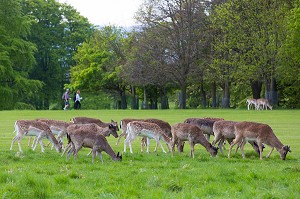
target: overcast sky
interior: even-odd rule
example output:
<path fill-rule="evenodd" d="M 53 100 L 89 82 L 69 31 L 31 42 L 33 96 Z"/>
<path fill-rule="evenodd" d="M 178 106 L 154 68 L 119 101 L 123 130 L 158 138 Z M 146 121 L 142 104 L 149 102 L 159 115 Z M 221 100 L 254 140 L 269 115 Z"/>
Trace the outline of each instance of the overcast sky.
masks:
<path fill-rule="evenodd" d="M 139 6 L 142 2 L 142 0 L 57 0 L 61 3 L 65 3 L 69 4 L 74 7 L 77 11 L 81 13 L 82 16 L 87 17 L 92 24 L 101 26 L 108 25 L 114 25 L 118 26 L 127 27 L 135 25 L 134 14 L 138 9 Z"/>

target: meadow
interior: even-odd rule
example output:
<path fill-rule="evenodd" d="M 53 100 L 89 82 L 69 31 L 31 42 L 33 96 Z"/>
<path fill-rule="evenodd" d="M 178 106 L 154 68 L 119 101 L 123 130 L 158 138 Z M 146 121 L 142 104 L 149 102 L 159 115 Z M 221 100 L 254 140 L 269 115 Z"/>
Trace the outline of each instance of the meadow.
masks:
<path fill-rule="evenodd" d="M 63 111 L 0 111 L 0 194 L 1 198 L 135 198 L 300 198 L 300 129 L 300 110 L 284 110 L 262 111 L 232 110 L 226 109 L 208 110 L 84 110 L 77 111 L 73 110 Z M 14 121 L 21 119 L 29 119 L 44 118 L 68 121 L 75 116 L 85 116 L 97 118 L 108 123 L 111 119 L 119 122 L 122 118 L 156 118 L 168 121 L 171 125 L 180 122 L 189 117 L 220 117 L 227 120 L 242 121 L 254 121 L 269 124 L 284 145 L 290 145 L 292 152 L 288 153 L 285 161 L 281 160 L 278 152 L 275 149 L 269 159 L 265 158 L 271 148 L 266 145 L 263 154 L 265 159 L 261 160 L 248 143 L 245 147 L 246 159 L 242 158 L 240 150 L 229 159 L 226 157 L 230 145 L 226 144 L 225 155 L 219 154 L 215 157 L 211 157 L 207 151 L 200 145 L 195 145 L 195 159 L 190 157 L 190 148 L 187 143 L 182 154 L 175 153 L 173 158 L 170 153 L 164 154 L 159 147 L 157 153 L 153 152 L 155 144 L 152 139 L 151 144 L 151 153 L 140 153 L 140 139 L 135 140 L 133 147 L 134 154 L 123 153 L 123 160 L 115 163 L 107 154 L 103 152 L 103 165 L 98 157 L 93 165 L 90 157 L 86 155 L 90 149 L 84 149 L 79 152 L 77 161 L 71 157 L 69 161 L 48 146 L 42 154 L 39 145 L 34 152 L 27 146 L 28 136 L 22 140 L 23 154 L 18 153 L 18 147 L 16 142 L 12 151 L 9 150 L 14 133 Z M 112 137 L 107 138 L 115 152 L 123 152 L 124 143 L 122 138 L 118 146 L 115 145 L 117 139 Z"/>

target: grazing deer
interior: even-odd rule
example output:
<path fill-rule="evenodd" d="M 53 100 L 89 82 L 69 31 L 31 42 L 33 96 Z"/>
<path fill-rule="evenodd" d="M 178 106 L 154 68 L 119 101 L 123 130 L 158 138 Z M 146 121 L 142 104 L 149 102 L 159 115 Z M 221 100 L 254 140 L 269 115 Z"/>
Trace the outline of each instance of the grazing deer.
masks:
<path fill-rule="evenodd" d="M 290 147 L 291 146 L 284 146 L 276 136 L 273 131 L 271 127 L 268 125 L 259 123 L 251 122 L 241 122 L 235 125 L 235 138 L 232 142 L 229 150 L 228 157 L 229 159 L 230 157 L 231 151 L 233 146 L 238 143 L 242 142 L 241 146 L 240 146 L 242 153 L 243 158 L 245 157 L 244 152 L 244 146 L 247 140 L 254 141 L 256 142 L 259 148 L 260 154 L 260 158 L 262 161 L 262 151 L 263 147 L 262 145 L 263 143 L 273 148 L 271 150 L 269 153 L 266 157 L 268 158 L 271 154 L 275 147 L 279 153 L 282 160 L 285 160 L 288 152 L 291 152 Z"/>
<path fill-rule="evenodd" d="M 129 122 L 136 121 L 143 121 L 143 119 L 130 119 L 124 118 L 126 119 L 122 119 L 120 122 L 120 128 L 122 132 L 119 136 L 118 140 L 117 140 L 116 144 L 117 146 L 121 138 L 122 137 L 126 138 L 127 125 Z"/>
<path fill-rule="evenodd" d="M 15 141 L 18 140 L 19 151 L 22 152 L 21 144 L 20 143 L 23 137 L 26 136 L 34 136 L 38 137 L 32 149 L 35 150 L 36 147 L 39 142 L 41 146 L 41 151 L 44 152 L 44 145 L 42 141 L 43 138 L 46 138 L 50 140 L 54 145 L 57 151 L 57 152 L 61 152 L 61 145 L 54 136 L 51 130 L 47 124 L 34 120 L 17 120 L 15 123 L 14 127 L 15 127 L 16 136 L 13 138 L 10 150 L 12 150 Z"/>
<path fill-rule="evenodd" d="M 267 111 L 268 107 L 271 111 L 272 109 L 272 107 L 269 102 L 268 99 L 260 98 L 261 99 L 257 99 L 257 105 L 256 109 L 258 110 L 262 109 L 262 110 L 266 109 Z"/>
<path fill-rule="evenodd" d="M 247 106 L 249 111 L 251 109 L 252 105 L 254 105 L 254 109 L 258 108 L 257 107 L 257 99 L 249 98 L 248 100 L 247 98 L 247 103 L 248 105 Z"/>
<path fill-rule="evenodd" d="M 183 122 L 185 123 L 192 124 L 197 126 L 201 129 L 208 141 L 210 140 L 210 135 L 214 135 L 213 129 L 213 125 L 215 121 L 224 120 L 223 118 L 188 118 Z"/>
<path fill-rule="evenodd" d="M 119 128 L 117 122 L 116 122 L 112 120 L 111 121 L 110 123 L 106 123 L 101 121 L 100 119 L 85 117 L 75 117 L 71 119 L 71 122 L 75 124 L 85 124 L 94 123 L 101 127 L 108 127 L 110 125 L 114 125 L 118 132 Z"/>
<path fill-rule="evenodd" d="M 218 148 L 215 147 L 211 145 L 205 137 L 202 130 L 197 126 L 192 124 L 184 123 L 178 123 L 174 125 L 173 125 L 171 129 L 172 135 L 172 157 L 174 154 L 174 149 L 175 143 L 177 140 L 184 141 L 189 141 L 189 142 L 191 149 L 190 156 L 194 158 L 194 145 L 198 143 L 202 145 L 213 157 L 217 155 Z"/>
<path fill-rule="evenodd" d="M 214 139 L 212 143 L 213 146 L 217 143 L 219 142 L 218 146 L 219 146 L 220 151 L 223 155 L 223 150 L 222 150 L 224 143 L 225 139 L 230 145 L 233 140 L 234 140 L 235 136 L 235 126 L 238 122 L 222 120 L 218 121 L 216 121 L 213 126 L 214 135 L 215 135 Z M 254 150 L 259 154 L 260 152 L 257 144 L 253 141 L 249 141 L 251 140 L 247 141 L 252 145 Z M 237 151 L 239 146 L 243 143 L 239 143 L 238 147 L 237 146 L 236 153 Z"/>
<path fill-rule="evenodd" d="M 127 136 L 124 142 L 124 152 L 126 152 L 126 145 L 128 144 L 130 148 L 130 153 L 133 153 L 132 148 L 132 143 L 135 139 L 138 136 L 147 137 L 147 153 L 149 153 L 149 145 L 150 139 L 155 139 L 156 143 L 156 148 L 155 146 L 156 149 L 159 143 L 164 153 L 166 153 L 161 143 L 160 144 L 160 140 L 163 140 L 167 145 L 170 151 L 171 145 L 171 139 L 165 135 L 161 128 L 156 124 L 147 122 L 139 121 L 132 121 L 134 122 L 129 122 L 127 125 Z"/>
<path fill-rule="evenodd" d="M 113 125 L 112 124 L 107 127 L 103 128 L 104 127 L 99 127 L 98 125 L 94 123 L 89 123 L 91 124 L 73 124 L 68 126 L 67 130 L 67 134 L 70 134 L 75 131 L 80 130 L 84 130 L 86 131 L 98 133 L 106 137 L 110 136 L 112 134 L 116 139 L 117 135 L 117 130 L 115 126 Z M 63 156 L 66 151 L 71 147 L 71 146 L 70 142 L 66 147 L 62 155 Z M 88 156 L 90 154 L 89 152 Z"/>
<path fill-rule="evenodd" d="M 57 135 L 56 139 L 62 144 L 62 148 L 63 146 L 63 139 L 66 135 L 68 126 L 72 124 L 72 123 L 59 120 L 43 119 L 35 119 L 38 121 L 43 122 L 47 124 L 51 130 L 51 132 L 55 135 Z M 54 146 L 53 144 L 51 149 L 53 149 L 53 145 Z"/>
<path fill-rule="evenodd" d="M 115 153 L 104 136 L 96 132 L 89 129 L 83 128 L 79 128 L 67 134 L 67 136 L 68 140 L 72 147 L 68 152 L 67 156 L 67 160 L 68 160 L 72 152 L 73 152 L 74 159 L 77 159 L 77 155 L 79 150 L 83 147 L 91 148 L 92 150 L 92 163 L 94 163 L 94 159 L 97 154 L 99 154 L 100 159 L 103 164 L 103 162 L 102 151 L 106 152 L 115 161 L 121 161 L 123 157 L 119 155 L 119 151 L 116 155 Z"/>

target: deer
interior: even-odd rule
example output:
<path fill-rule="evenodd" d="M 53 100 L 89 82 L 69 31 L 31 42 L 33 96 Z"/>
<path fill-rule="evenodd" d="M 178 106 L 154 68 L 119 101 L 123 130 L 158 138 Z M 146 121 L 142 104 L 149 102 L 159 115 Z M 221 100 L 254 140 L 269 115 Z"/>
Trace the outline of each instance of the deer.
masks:
<path fill-rule="evenodd" d="M 73 124 L 68 126 L 67 129 L 67 134 L 70 134 L 75 131 L 79 129 L 84 130 L 90 131 L 91 132 L 95 132 L 100 134 L 106 137 L 108 137 L 112 134 L 116 139 L 117 137 L 117 130 L 115 126 L 111 124 L 107 127 L 103 128 L 104 127 L 99 127 L 98 125 L 94 123 L 89 123 L 91 124 Z M 65 149 L 62 155 L 63 156 L 66 151 L 71 147 L 71 145 L 69 142 Z M 92 151 L 91 152 L 87 154 L 90 155 L 90 154 Z"/>
<path fill-rule="evenodd" d="M 272 107 L 269 102 L 268 99 L 260 98 L 261 99 L 257 99 L 257 104 L 256 109 L 258 110 L 262 109 L 262 110 L 266 109 L 267 111 L 268 107 L 271 111 L 272 109 Z"/>
<path fill-rule="evenodd" d="M 143 121 L 143 119 L 136 119 L 124 118 L 126 119 L 122 119 L 120 122 L 120 128 L 122 132 L 119 136 L 118 140 L 117 140 L 116 144 L 117 146 L 119 142 L 122 137 L 124 137 L 126 139 L 127 124 L 130 122 L 135 121 Z"/>
<path fill-rule="evenodd" d="M 260 160 L 262 160 L 262 150 L 263 146 L 262 145 L 263 143 L 273 148 L 271 150 L 269 153 L 266 157 L 268 158 L 271 154 L 275 147 L 279 153 L 282 160 L 285 160 L 288 152 L 291 152 L 290 147 L 291 146 L 284 146 L 276 136 L 273 131 L 271 127 L 269 125 L 260 123 L 253 122 L 249 122 L 245 121 L 246 122 L 239 122 L 239 123 L 235 125 L 235 138 L 232 142 L 229 149 L 228 158 L 230 158 L 231 152 L 232 149 L 235 144 L 242 142 L 241 146 L 240 146 L 242 154 L 242 157 L 245 158 L 244 151 L 244 144 L 245 146 L 247 140 L 255 141 L 257 144 L 259 148 L 260 154 Z"/>
<path fill-rule="evenodd" d="M 50 140 L 54 145 L 57 151 L 57 152 L 61 152 L 62 147 L 60 143 L 57 140 L 51 131 L 51 130 L 47 124 L 34 120 L 17 120 L 15 123 L 14 128 L 15 128 L 14 132 L 16 132 L 16 136 L 12 139 L 12 143 L 10 149 L 11 151 L 13 148 L 14 143 L 17 139 L 18 141 L 19 150 L 21 153 L 23 152 L 21 146 L 21 141 L 24 136 L 35 136 L 37 137 L 36 141 L 33 146 L 32 148 L 34 151 L 36 147 L 39 142 L 41 146 L 41 150 L 44 154 L 44 145 L 42 141 L 43 138 L 46 138 Z"/>
<path fill-rule="evenodd" d="M 211 145 L 215 146 L 215 144 L 219 142 L 218 146 L 220 150 L 221 153 L 224 154 L 222 149 L 224 144 L 225 139 L 230 145 L 233 140 L 234 140 L 235 136 L 234 132 L 235 130 L 235 126 L 238 122 L 233 121 L 221 120 L 220 121 L 216 121 L 213 125 L 213 131 L 215 136 L 213 141 Z M 257 143 L 254 141 L 249 141 L 251 140 L 247 141 L 252 145 L 253 149 L 259 154 L 259 149 Z M 242 143 L 239 143 L 238 147 L 236 149 L 236 154 L 239 147 Z"/>
<path fill-rule="evenodd" d="M 101 121 L 100 119 L 85 117 L 75 117 L 71 119 L 71 122 L 75 124 L 83 124 L 94 123 L 101 127 L 109 127 L 107 126 L 112 125 L 116 127 L 116 128 L 118 132 L 119 128 L 117 122 L 116 122 L 112 120 L 111 121 L 110 123 L 106 123 Z"/>
<path fill-rule="evenodd" d="M 194 157 L 194 145 L 198 143 L 202 145 L 213 157 L 217 155 L 218 149 L 210 144 L 206 138 L 205 138 L 203 130 L 202 130 L 197 126 L 192 124 L 186 123 L 176 123 L 178 124 L 174 124 L 171 128 L 172 136 L 172 156 L 174 156 L 174 149 L 175 143 L 177 140 L 184 141 L 188 141 L 190 145 L 191 148 L 190 155 L 193 159 Z"/>
<path fill-rule="evenodd" d="M 214 135 L 213 129 L 213 125 L 215 121 L 224 120 L 223 118 L 188 118 L 183 122 L 185 123 L 192 124 L 197 126 L 202 130 L 206 137 L 209 142 L 210 139 L 210 135 Z"/>
<path fill-rule="evenodd" d="M 145 137 L 143 136 L 147 137 L 147 153 L 149 153 L 149 145 L 150 139 L 155 139 L 156 143 L 156 147 L 154 148 L 157 148 L 158 144 L 160 145 L 164 153 L 166 153 L 166 152 L 159 140 L 163 140 L 167 145 L 170 151 L 171 145 L 171 139 L 165 135 L 163 131 L 157 124 L 153 123 L 146 122 L 140 121 L 132 121 L 134 122 L 129 122 L 127 125 L 127 136 L 124 142 L 124 152 L 126 152 L 126 145 L 129 145 L 130 149 L 130 153 L 133 153 L 132 148 L 132 143 L 135 139 L 138 136 Z"/>
<path fill-rule="evenodd" d="M 254 105 L 254 109 L 256 109 L 257 105 L 257 99 L 250 98 L 246 100 L 247 102 L 247 106 L 248 110 L 250 110 L 252 106 L 253 105 Z"/>
<path fill-rule="evenodd" d="M 92 163 L 94 163 L 94 160 L 97 154 L 98 154 L 103 165 L 103 162 L 102 151 L 106 152 L 114 161 L 121 161 L 122 159 L 122 155 L 119 155 L 119 152 L 116 154 L 113 150 L 104 136 L 97 132 L 87 128 L 79 128 L 67 133 L 67 138 L 69 143 L 72 147 L 68 152 L 67 157 L 67 161 L 69 160 L 70 156 L 73 152 L 74 159 L 77 160 L 77 155 L 79 150 L 83 147 L 91 148 L 92 154 Z"/>
<path fill-rule="evenodd" d="M 72 124 L 72 123 L 59 120 L 43 119 L 35 119 L 38 121 L 46 123 L 49 127 L 54 135 L 57 135 L 56 139 L 60 142 L 61 142 L 63 148 L 63 139 L 66 135 L 68 126 Z M 54 145 L 53 144 L 51 149 L 53 149 Z"/>

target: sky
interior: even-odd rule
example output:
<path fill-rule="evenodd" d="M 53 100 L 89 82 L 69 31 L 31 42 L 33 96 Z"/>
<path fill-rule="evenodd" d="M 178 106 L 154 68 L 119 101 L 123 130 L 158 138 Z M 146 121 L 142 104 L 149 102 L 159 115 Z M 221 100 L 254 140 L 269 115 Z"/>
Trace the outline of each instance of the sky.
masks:
<path fill-rule="evenodd" d="M 95 25 L 103 26 L 108 25 L 114 25 L 124 27 L 129 27 L 135 25 L 136 21 L 134 19 L 134 14 L 138 9 L 142 2 L 142 0 L 57 0 L 61 3 L 66 3 L 70 5 L 76 9 L 82 16 L 88 18 L 89 22 Z"/>

